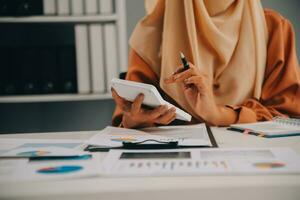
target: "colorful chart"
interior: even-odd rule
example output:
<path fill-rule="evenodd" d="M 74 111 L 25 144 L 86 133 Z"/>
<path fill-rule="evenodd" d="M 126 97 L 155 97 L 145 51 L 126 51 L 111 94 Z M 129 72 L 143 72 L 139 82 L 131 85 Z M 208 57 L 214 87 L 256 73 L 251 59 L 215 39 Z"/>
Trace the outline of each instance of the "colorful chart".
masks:
<path fill-rule="evenodd" d="M 62 166 L 46 167 L 42 168 L 38 170 L 37 169 L 37 173 L 46 174 L 61 174 L 70 173 L 82 170 L 83 168 L 82 166 L 74 165 L 64 165 Z"/>
<path fill-rule="evenodd" d="M 137 141 L 135 138 L 131 137 L 121 137 L 119 138 L 115 138 L 111 139 L 111 141 L 118 142 L 130 142 Z"/>
<path fill-rule="evenodd" d="M 50 154 L 52 152 L 40 150 L 35 150 L 37 151 L 27 151 L 18 153 L 17 156 L 33 157 L 36 156 L 42 156 Z"/>
<path fill-rule="evenodd" d="M 272 169 L 284 167 L 285 165 L 284 163 L 274 162 L 264 162 L 260 163 L 257 163 L 253 164 L 254 166 L 260 169 Z"/>

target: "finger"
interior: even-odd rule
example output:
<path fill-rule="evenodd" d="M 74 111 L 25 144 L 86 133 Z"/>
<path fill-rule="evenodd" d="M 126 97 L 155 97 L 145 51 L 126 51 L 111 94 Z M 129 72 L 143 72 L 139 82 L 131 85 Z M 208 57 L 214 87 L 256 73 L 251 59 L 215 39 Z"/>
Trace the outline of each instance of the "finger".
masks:
<path fill-rule="evenodd" d="M 139 94 L 135 99 L 131 106 L 131 112 L 132 114 L 136 114 L 139 113 L 144 99 L 144 94 Z"/>
<path fill-rule="evenodd" d="M 172 75 L 173 75 L 183 72 L 185 70 L 183 66 L 181 65 L 182 66 L 178 67 Z"/>
<path fill-rule="evenodd" d="M 173 81 L 174 77 L 173 79 L 174 75 L 175 75 L 180 73 L 184 71 L 185 70 L 181 64 L 180 68 L 179 66 L 172 75 L 164 80 L 164 82 L 168 84 L 169 83 L 173 83 L 174 79 Z"/>
<path fill-rule="evenodd" d="M 194 76 L 192 77 L 191 77 L 185 80 L 184 83 L 188 85 L 191 84 L 195 85 L 199 91 L 200 91 L 204 90 L 205 86 L 206 86 L 204 81 L 203 77 L 199 76 Z"/>
<path fill-rule="evenodd" d="M 112 96 L 118 106 L 124 111 L 129 111 L 131 106 L 131 102 L 128 101 L 119 96 L 116 91 L 112 88 Z"/>
<path fill-rule="evenodd" d="M 176 69 L 175 73 L 173 73 L 173 75 L 164 80 L 167 84 L 171 83 L 180 82 L 186 78 L 193 75 L 198 75 L 200 73 L 198 69 L 191 63 L 189 61 L 189 69 L 187 70 L 185 70 L 182 66 Z"/>
<path fill-rule="evenodd" d="M 196 71 L 192 68 L 187 70 L 186 70 L 182 72 L 172 76 L 171 77 L 166 83 L 177 83 L 182 82 L 186 79 L 192 76 L 198 75 L 194 72 Z"/>
<path fill-rule="evenodd" d="M 167 111 L 162 115 L 155 120 L 155 123 L 162 124 L 166 125 L 172 122 L 176 117 L 176 110 L 174 107 L 172 108 Z"/>
<path fill-rule="evenodd" d="M 168 110 L 168 106 L 167 105 L 164 105 L 160 106 L 152 110 L 146 110 L 144 114 L 146 115 L 149 120 L 154 120 L 159 117 L 159 116 L 163 114 Z"/>
<path fill-rule="evenodd" d="M 196 105 L 199 93 L 197 88 L 195 87 L 197 86 L 192 86 L 194 87 L 190 87 L 184 90 L 184 93 L 187 99 L 189 99 L 189 101 L 188 102 L 192 104 L 190 105 Z"/>

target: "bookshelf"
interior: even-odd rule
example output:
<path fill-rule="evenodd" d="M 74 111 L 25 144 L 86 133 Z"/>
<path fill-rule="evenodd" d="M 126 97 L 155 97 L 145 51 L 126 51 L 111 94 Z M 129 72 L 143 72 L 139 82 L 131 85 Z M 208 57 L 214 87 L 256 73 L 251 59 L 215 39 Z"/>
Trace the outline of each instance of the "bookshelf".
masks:
<path fill-rule="evenodd" d="M 105 56 L 103 56 L 103 66 L 110 63 L 115 65 L 113 70 L 112 67 L 103 70 L 106 74 L 104 74 L 104 89 L 100 92 L 94 92 L 92 85 L 89 92 L 80 92 L 72 94 L 46 94 L 6 95 L 0 96 L 0 103 L 26 103 L 49 102 L 76 101 L 87 101 L 111 99 L 111 96 L 109 88 L 109 78 L 106 71 L 110 70 L 114 71 L 109 76 L 116 76 L 121 72 L 127 71 L 127 47 L 126 24 L 126 2 L 123 0 L 97 0 L 99 5 L 101 1 L 112 1 L 114 8 L 114 12 L 110 13 L 98 13 L 75 15 L 71 13 L 63 15 L 56 14 L 54 15 L 48 15 L 13 17 L 0 17 L 0 24 L 33 24 L 37 23 L 41 24 L 67 24 L 82 25 L 101 24 L 103 30 L 106 29 L 105 25 L 110 23 L 116 34 L 115 35 L 113 43 L 117 43 L 112 50 L 110 47 L 109 52 L 114 51 L 115 59 L 111 62 L 107 61 Z M 86 83 L 92 84 L 93 80 L 89 79 Z M 87 66 L 89 69 L 89 75 L 91 75 L 91 66 Z M 106 40 L 106 35 L 102 36 L 103 42 Z M 91 48 L 89 45 L 89 53 Z M 91 42 L 89 37 L 88 42 Z M 106 49 L 101 50 L 106 52 Z"/>
<path fill-rule="evenodd" d="M 111 14 L 109 15 L 98 15 L 78 16 L 39 16 L 19 17 L 0 17 L 0 23 L 80 23 L 107 22 L 114 22 L 119 20 L 118 15 L 116 14 Z"/>
<path fill-rule="evenodd" d="M 100 100 L 111 99 L 111 95 L 107 93 L 108 94 L 59 94 L 39 95 L 27 95 L 9 96 L 5 96 L 0 98 L 0 103 L 26 103 L 45 102 L 52 102 L 71 101 L 85 101 Z"/>

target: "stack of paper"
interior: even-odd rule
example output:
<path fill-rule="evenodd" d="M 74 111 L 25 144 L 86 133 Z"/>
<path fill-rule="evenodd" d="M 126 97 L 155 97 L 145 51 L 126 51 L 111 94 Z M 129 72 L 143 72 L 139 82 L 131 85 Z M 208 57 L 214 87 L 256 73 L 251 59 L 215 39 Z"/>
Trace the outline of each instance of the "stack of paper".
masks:
<path fill-rule="evenodd" d="M 120 128 L 112 127 L 108 127 L 101 131 L 97 134 L 85 142 L 88 145 L 92 145 L 100 147 L 122 147 L 123 142 L 140 142 L 148 140 L 152 140 L 145 143 L 153 143 L 153 140 L 163 142 L 178 142 L 178 146 L 196 146 L 211 147 L 212 144 L 209 138 L 207 130 L 205 124 L 198 124 L 200 125 L 180 126 L 165 126 L 150 128 L 139 130 Z"/>

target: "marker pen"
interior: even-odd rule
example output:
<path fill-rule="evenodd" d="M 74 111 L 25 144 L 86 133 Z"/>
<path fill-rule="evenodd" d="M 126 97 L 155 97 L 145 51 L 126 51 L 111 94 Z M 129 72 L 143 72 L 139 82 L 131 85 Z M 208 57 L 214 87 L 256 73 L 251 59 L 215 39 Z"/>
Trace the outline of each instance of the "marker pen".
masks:
<path fill-rule="evenodd" d="M 183 66 L 184 70 L 188 70 L 190 68 L 189 65 L 189 64 L 186 58 L 182 52 L 180 52 L 180 57 L 183 64 Z"/>

